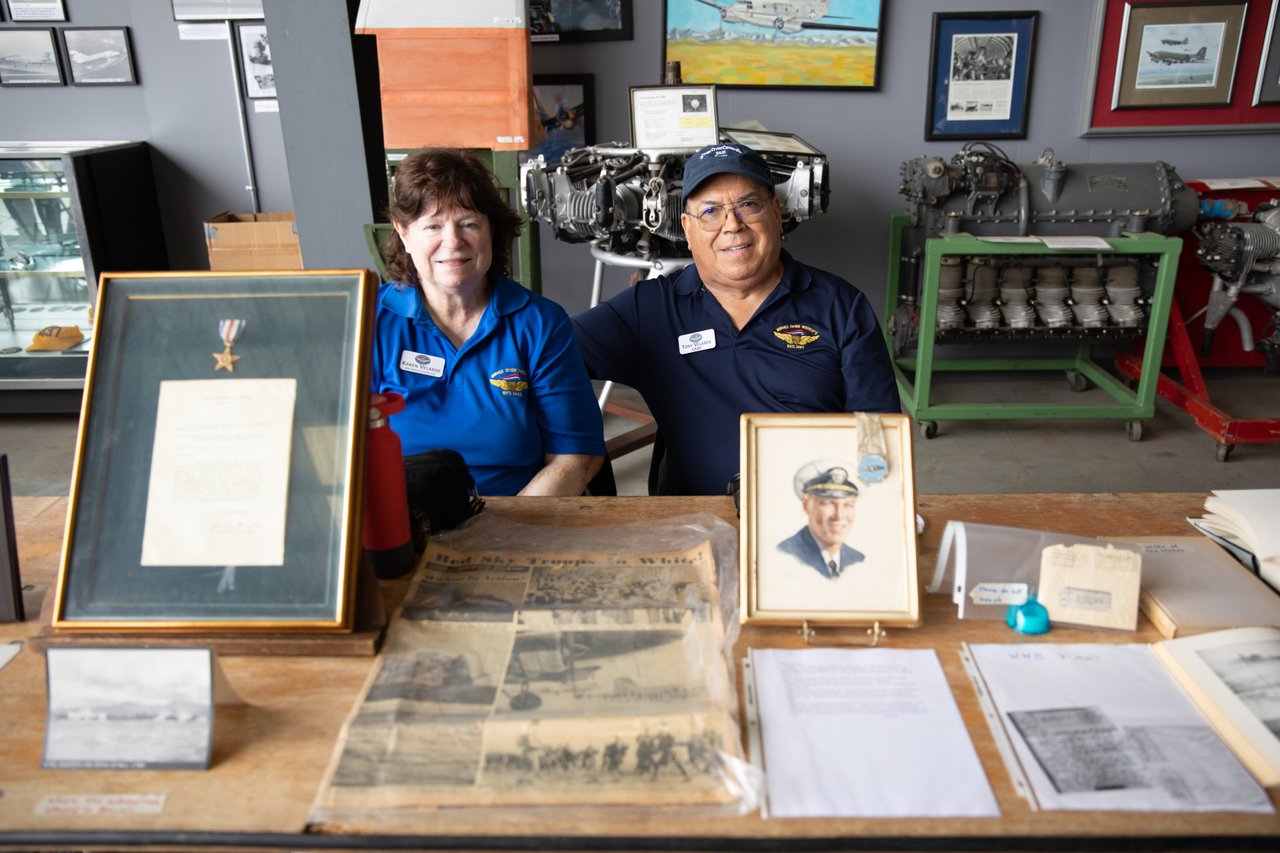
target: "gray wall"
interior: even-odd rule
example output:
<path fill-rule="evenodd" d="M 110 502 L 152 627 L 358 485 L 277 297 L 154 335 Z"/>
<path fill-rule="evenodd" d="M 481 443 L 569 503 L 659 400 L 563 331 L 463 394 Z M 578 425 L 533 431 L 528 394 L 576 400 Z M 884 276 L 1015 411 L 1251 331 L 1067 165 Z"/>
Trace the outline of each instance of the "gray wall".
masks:
<path fill-rule="evenodd" d="M 905 199 L 896 192 L 902 160 L 928 153 L 950 158 L 962 142 L 925 142 L 924 129 L 933 11 L 1039 10 L 1027 139 L 999 143 L 1016 163 L 1030 162 L 1049 146 L 1066 162 L 1167 161 L 1186 179 L 1280 174 L 1279 134 L 1089 138 L 1079 137 L 1079 113 L 1085 91 L 1092 3 L 1087 0 L 887 0 L 880 91 L 720 90 L 718 101 L 722 125 L 756 119 L 772 130 L 794 132 L 825 152 L 831 160 L 832 194 L 829 213 L 801 226 L 788 239 L 788 249 L 808 263 L 840 273 L 860 286 L 883 313 L 889 215 L 906 209 Z M 663 0 L 636 0 L 634 41 L 571 45 L 535 44 L 532 49 L 533 73 L 591 73 L 595 75 L 598 138 L 603 141 L 629 139 L 628 86 L 661 83 Z M 544 292 L 561 302 L 572 313 L 588 306 L 593 264 L 585 247 L 543 240 Z M 610 269 L 606 277 L 606 297 L 626 287 L 628 272 Z"/>
<path fill-rule="evenodd" d="M 169 0 L 66 0 L 68 22 L 46 25 L 3 23 L 0 27 L 33 26 L 129 26 L 139 86 L 0 88 L 0 141 L 144 140 L 152 144 L 161 209 L 166 221 L 166 244 L 174 269 L 208 269 L 201 221 L 222 211 L 248 212 L 251 206 L 238 114 L 240 108 L 228 41 L 180 41 Z M 261 210 L 293 210 L 278 113 L 259 113 L 246 101 Z"/>

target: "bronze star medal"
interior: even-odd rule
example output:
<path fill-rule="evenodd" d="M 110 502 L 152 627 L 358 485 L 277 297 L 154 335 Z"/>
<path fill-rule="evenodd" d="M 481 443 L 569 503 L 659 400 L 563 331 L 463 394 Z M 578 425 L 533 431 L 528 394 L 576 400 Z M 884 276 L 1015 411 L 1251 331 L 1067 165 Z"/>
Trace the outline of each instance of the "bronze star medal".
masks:
<path fill-rule="evenodd" d="M 220 353 L 215 352 L 211 354 L 216 360 L 214 371 L 225 369 L 229 372 L 234 372 L 234 363 L 239 360 L 240 356 L 232 354 L 232 345 L 237 341 L 244 329 L 245 321 L 240 319 L 219 320 L 219 334 L 224 344 L 224 350 Z"/>

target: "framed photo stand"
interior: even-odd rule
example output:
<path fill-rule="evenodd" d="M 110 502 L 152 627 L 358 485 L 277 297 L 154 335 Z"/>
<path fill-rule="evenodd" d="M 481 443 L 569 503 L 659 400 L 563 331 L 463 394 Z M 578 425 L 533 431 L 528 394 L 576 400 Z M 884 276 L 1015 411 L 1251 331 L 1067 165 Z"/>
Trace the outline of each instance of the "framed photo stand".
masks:
<path fill-rule="evenodd" d="M 368 271 L 266 273 L 162 273 L 104 274 L 99 282 L 95 333 L 89 363 L 72 483 L 67 528 L 52 622 L 54 632 L 137 632 L 184 635 L 350 633 L 356 626 L 355 589 L 359 566 L 363 443 L 368 414 L 367 367 L 375 279 Z"/>
<path fill-rule="evenodd" d="M 920 623 L 911 424 L 907 415 L 856 413 L 852 414 L 743 414 L 741 424 L 741 618 L 742 622 L 800 625 L 807 641 L 813 626 L 870 626 L 878 638 L 881 626 L 913 627 Z"/>

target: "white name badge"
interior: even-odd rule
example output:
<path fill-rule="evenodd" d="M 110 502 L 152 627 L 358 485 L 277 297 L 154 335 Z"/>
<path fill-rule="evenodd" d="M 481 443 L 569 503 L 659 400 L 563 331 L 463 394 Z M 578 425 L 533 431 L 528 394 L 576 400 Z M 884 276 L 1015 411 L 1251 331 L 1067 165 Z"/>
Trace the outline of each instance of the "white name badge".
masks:
<path fill-rule="evenodd" d="M 443 375 L 445 367 L 445 360 L 441 357 L 418 353 L 406 350 L 402 352 L 399 366 L 402 371 L 415 373 L 433 377 L 439 377 Z"/>
<path fill-rule="evenodd" d="M 714 328 L 701 331 L 682 335 L 678 339 L 679 351 L 681 356 L 716 347 Z"/>

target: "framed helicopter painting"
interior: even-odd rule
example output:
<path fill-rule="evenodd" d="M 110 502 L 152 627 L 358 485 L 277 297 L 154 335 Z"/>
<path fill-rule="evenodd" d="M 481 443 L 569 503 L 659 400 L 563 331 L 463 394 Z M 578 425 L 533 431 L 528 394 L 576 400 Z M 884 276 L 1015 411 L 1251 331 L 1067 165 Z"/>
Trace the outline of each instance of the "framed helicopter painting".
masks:
<path fill-rule="evenodd" d="M 719 0 L 692 3 L 687 0 L 665 0 L 663 64 L 679 60 L 684 84 L 747 88 L 844 89 L 876 90 L 879 86 L 880 38 L 883 21 L 883 0 L 805 0 L 785 4 Z"/>

